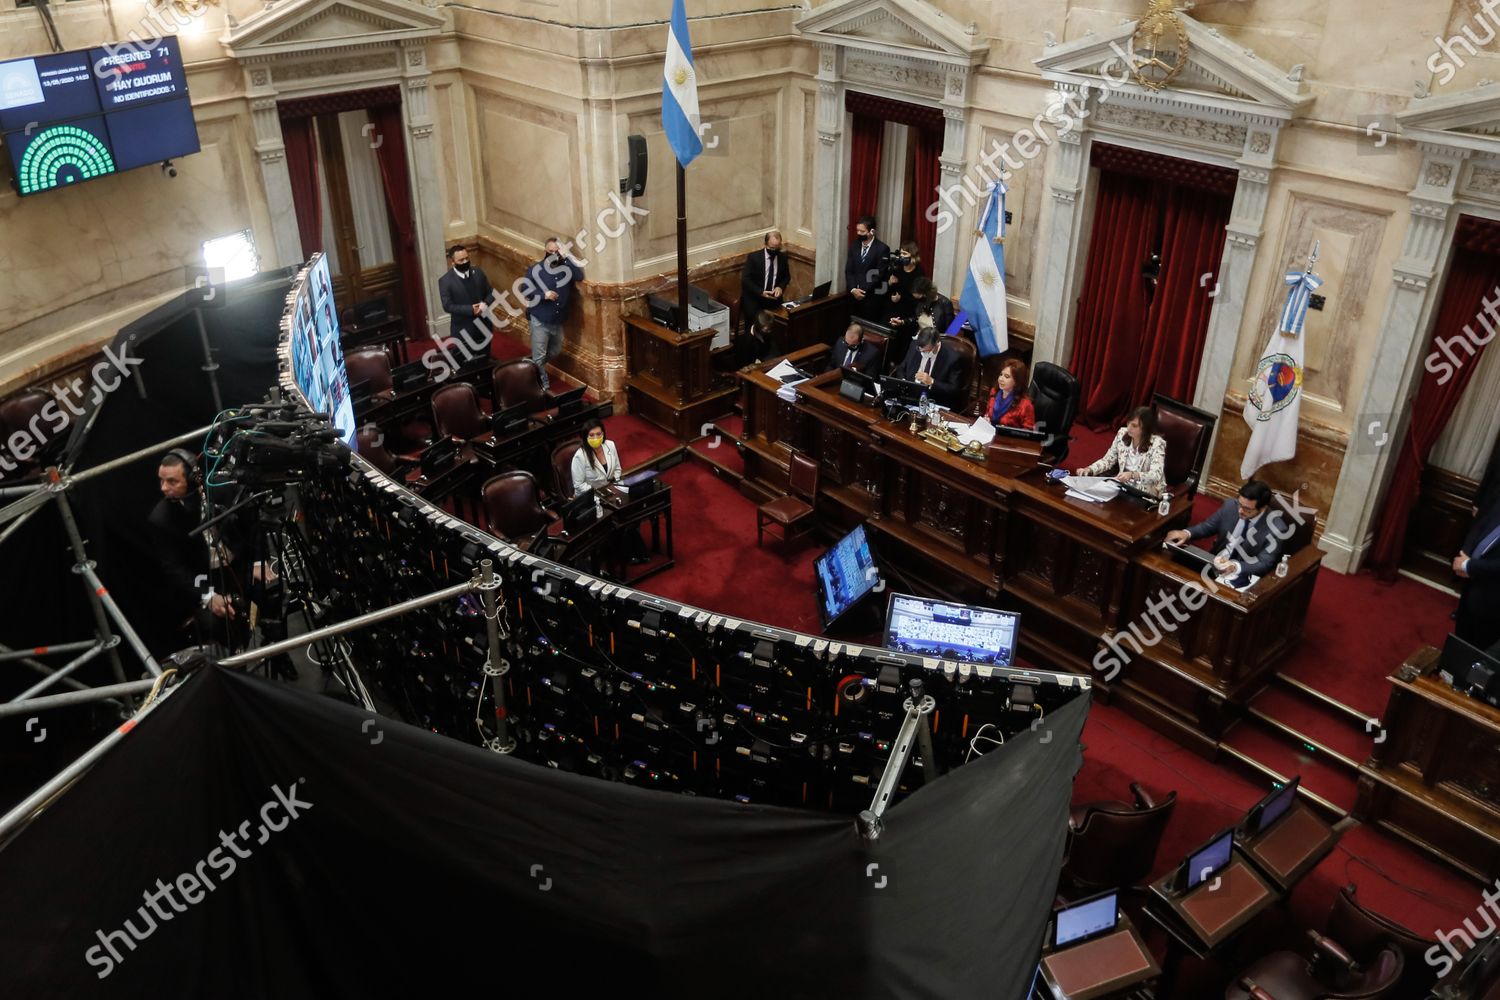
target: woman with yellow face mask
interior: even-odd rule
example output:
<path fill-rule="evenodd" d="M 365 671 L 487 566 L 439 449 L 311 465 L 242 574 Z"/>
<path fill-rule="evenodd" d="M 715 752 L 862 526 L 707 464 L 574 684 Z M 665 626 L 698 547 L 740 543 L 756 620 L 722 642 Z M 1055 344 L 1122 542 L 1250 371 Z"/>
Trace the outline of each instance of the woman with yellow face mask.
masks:
<path fill-rule="evenodd" d="M 619 481 L 622 473 L 618 452 L 614 443 L 608 440 L 602 422 L 596 419 L 588 422 L 582 430 L 583 445 L 574 455 L 571 465 L 571 476 L 575 496 L 610 482 Z"/>

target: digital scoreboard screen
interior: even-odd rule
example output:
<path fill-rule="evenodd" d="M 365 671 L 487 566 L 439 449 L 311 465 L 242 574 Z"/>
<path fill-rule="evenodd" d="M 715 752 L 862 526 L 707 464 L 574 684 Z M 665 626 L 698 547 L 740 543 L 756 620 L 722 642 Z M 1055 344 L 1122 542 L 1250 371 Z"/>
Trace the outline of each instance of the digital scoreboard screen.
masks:
<path fill-rule="evenodd" d="M 26 195 L 198 152 L 200 148 L 177 38 L 167 36 L 151 47 L 126 43 L 71 52 L 0 62 L 0 130 L 14 170 L 19 194 Z"/>

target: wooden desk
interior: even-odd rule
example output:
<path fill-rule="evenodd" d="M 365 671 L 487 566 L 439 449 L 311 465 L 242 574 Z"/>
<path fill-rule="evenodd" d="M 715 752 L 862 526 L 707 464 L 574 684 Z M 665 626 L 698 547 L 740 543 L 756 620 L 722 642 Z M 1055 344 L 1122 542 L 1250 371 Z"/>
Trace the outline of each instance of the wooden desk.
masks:
<path fill-rule="evenodd" d="M 798 386 L 795 403 L 777 397 L 780 384 L 758 367 L 741 372 L 746 448 L 743 493 L 758 502 L 785 493 L 790 453 L 797 450 L 819 461 L 818 517 L 835 534 L 865 522 L 894 585 L 928 595 L 1022 611 L 1022 655 L 1050 668 L 1091 674 L 1107 696 L 1117 695 L 1146 719 L 1206 756 L 1213 753 L 1236 705 L 1248 700 L 1300 638 L 1321 553 L 1311 546 L 1292 558 L 1287 578 L 1267 577 L 1244 595 L 1223 588 L 1165 640 L 1130 654 L 1117 673 L 1101 672 L 1113 652 L 1107 641 L 1147 616 L 1147 602 L 1165 588 L 1174 594 L 1198 578 L 1159 552 L 1166 530 L 1187 524 L 1192 501 L 1184 494 L 1173 499 L 1167 516 L 1124 496 L 1103 505 L 1071 498 L 1037 468 L 1012 476 L 990 471 L 982 461 L 951 453 L 882 418 L 878 409 L 839 396 L 840 372 L 824 373 Z M 820 345 L 801 353 L 804 358 L 823 352 Z"/>
<path fill-rule="evenodd" d="M 604 503 L 604 515 L 571 535 L 552 537 L 557 561 L 598 575 L 601 569 L 607 567 L 620 582 L 633 586 L 644 579 L 673 566 L 675 561 L 673 540 L 670 486 L 664 483 L 650 493 L 640 497 L 624 496 L 612 490 Z M 645 522 L 650 522 L 652 538 L 650 549 L 652 556 L 665 556 L 664 561 L 654 560 L 632 578 L 629 574 L 630 567 L 621 561 L 611 543 L 620 531 L 632 531 Z"/>
<path fill-rule="evenodd" d="M 831 345 L 847 328 L 851 320 L 853 301 L 845 291 L 789 309 L 783 306 L 768 310 L 772 322 L 771 341 L 775 355 L 787 355 L 817 345 Z"/>
<path fill-rule="evenodd" d="M 1305 804 L 1298 801 L 1267 831 L 1243 842 L 1241 847 L 1245 855 L 1266 878 L 1276 890 L 1284 895 L 1290 891 L 1300 879 L 1332 851 L 1340 836 L 1334 829 Z"/>
<path fill-rule="evenodd" d="M 341 349 L 346 353 L 363 348 L 377 346 L 385 348 L 397 364 L 406 360 L 405 320 L 401 315 L 393 315 L 379 321 L 363 325 L 342 326 L 340 332 Z"/>
<path fill-rule="evenodd" d="M 1500 870 L 1500 710 L 1456 691 L 1435 675 L 1439 650 L 1423 646 L 1388 681 L 1391 686 L 1389 701 L 1369 759 L 1360 768 L 1355 816 L 1378 825 L 1483 882 Z"/>
<path fill-rule="evenodd" d="M 1223 871 L 1185 894 L 1177 895 L 1169 891 L 1169 886 L 1176 875 L 1176 871 L 1150 885 L 1146 913 L 1188 952 L 1199 958 L 1207 958 L 1224 950 L 1234 937 L 1254 919 L 1277 902 L 1280 896 L 1242 856 L 1236 845 L 1233 858 Z"/>
<path fill-rule="evenodd" d="M 629 410 L 683 440 L 700 437 L 703 424 L 732 411 L 734 388 L 731 380 L 714 372 L 711 361 L 712 330 L 678 333 L 647 318 L 628 316 L 623 319 L 627 352 L 628 375 L 626 387 Z"/>
<path fill-rule="evenodd" d="M 431 416 L 431 399 L 439 389 L 451 384 L 464 383 L 472 385 L 480 398 L 493 398 L 492 376 L 493 360 L 486 358 L 480 358 L 463 366 L 442 382 L 430 380 L 397 392 L 391 399 L 376 402 L 356 413 L 356 424 L 361 425 L 372 423 L 388 429 L 417 416 Z"/>
<path fill-rule="evenodd" d="M 1041 978 L 1055 1000 L 1105 1000 L 1137 987 L 1160 974 L 1160 970 L 1140 934 L 1127 915 L 1122 914 L 1118 928 L 1109 934 L 1044 955 L 1041 962 Z"/>

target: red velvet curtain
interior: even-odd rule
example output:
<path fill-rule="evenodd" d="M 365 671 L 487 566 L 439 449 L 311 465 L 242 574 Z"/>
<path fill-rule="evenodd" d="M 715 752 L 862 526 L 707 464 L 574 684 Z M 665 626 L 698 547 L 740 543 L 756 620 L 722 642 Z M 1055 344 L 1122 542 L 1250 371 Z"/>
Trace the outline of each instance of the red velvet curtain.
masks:
<path fill-rule="evenodd" d="M 856 222 L 863 215 L 874 216 L 877 212 L 881 153 L 885 120 L 862 114 L 854 114 L 851 136 L 849 222 L 848 240 L 853 241 Z"/>
<path fill-rule="evenodd" d="M 425 337 L 425 303 L 420 264 L 416 245 L 414 216 L 404 143 L 405 132 L 400 104 L 386 104 L 369 109 L 369 114 L 375 135 L 382 138 L 376 148 L 385 196 L 397 237 L 397 260 L 400 267 L 406 332 L 409 339 L 416 340 Z"/>
<path fill-rule="evenodd" d="M 1078 308 L 1070 369 L 1084 389 L 1078 416 L 1087 426 L 1113 425 L 1115 418 L 1127 409 L 1148 312 L 1141 267 L 1156 244 L 1162 193 L 1154 181 L 1104 170 L 1100 176 L 1088 259 Z"/>
<path fill-rule="evenodd" d="M 1176 186 L 1167 195 L 1158 286 L 1147 315 L 1140 354 L 1126 408 L 1148 404 L 1155 392 L 1191 403 L 1206 339 L 1208 320 L 1216 298 L 1210 297 L 1217 281 L 1232 200 L 1230 196 Z M 1212 275 L 1207 285 L 1199 284 L 1204 273 Z"/>
<path fill-rule="evenodd" d="M 1500 279 L 1500 258 L 1468 248 L 1457 248 L 1433 329 L 1433 344 L 1458 338 L 1470 340 L 1476 351 L 1472 357 L 1456 346 L 1451 355 L 1462 363 L 1435 365 L 1436 373 L 1423 362 L 1425 373 L 1412 406 L 1411 422 L 1402 445 L 1377 526 L 1369 562 L 1379 575 L 1387 579 L 1395 577 L 1403 554 L 1409 519 L 1419 495 L 1421 478 L 1433 446 L 1453 414 L 1486 346 L 1476 341 L 1489 335 L 1477 319 L 1483 312 L 1483 300 L 1494 292 Z M 1465 332 L 1465 326 L 1476 336 L 1470 338 Z"/>
<path fill-rule="evenodd" d="M 915 133 L 915 148 L 913 190 L 915 191 L 914 238 L 917 244 L 925 272 L 930 274 L 933 266 L 937 228 L 937 221 L 928 219 L 927 208 L 937 200 L 941 177 L 940 157 L 943 144 L 943 132 L 919 128 Z"/>
<path fill-rule="evenodd" d="M 312 118 L 282 119 L 282 131 L 302 251 L 304 261 L 321 248 L 321 205 L 318 183 L 318 158 Z"/>

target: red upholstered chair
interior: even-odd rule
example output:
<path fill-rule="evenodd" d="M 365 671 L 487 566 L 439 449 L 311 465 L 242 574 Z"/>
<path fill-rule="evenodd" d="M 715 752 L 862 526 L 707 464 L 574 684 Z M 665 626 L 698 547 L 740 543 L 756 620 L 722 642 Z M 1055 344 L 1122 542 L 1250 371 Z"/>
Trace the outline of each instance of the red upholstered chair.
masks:
<path fill-rule="evenodd" d="M 543 507 L 539 500 L 539 487 L 530 472 L 512 471 L 499 474 L 486 481 L 481 488 L 481 500 L 489 532 L 529 550 L 538 543 L 551 524 L 560 520 L 558 514 Z"/>
<path fill-rule="evenodd" d="M 789 483 L 791 494 L 774 499 L 760 506 L 757 513 L 757 545 L 763 544 L 763 528 L 771 522 L 781 526 L 784 538 L 788 537 L 793 527 L 805 522 L 811 523 L 814 512 L 819 480 L 819 468 L 815 461 L 800 453 L 792 453 L 789 472 Z"/>
<path fill-rule="evenodd" d="M 1397 991 L 1404 973 L 1405 959 L 1401 948 L 1394 941 L 1383 944 L 1368 963 L 1359 963 L 1337 941 L 1309 929 L 1308 934 L 1312 952 L 1310 959 L 1291 951 L 1276 952 L 1258 960 L 1238 975 L 1224 993 L 1226 1000 L 1382 1000 L 1413 997 L 1422 995 Z"/>
<path fill-rule="evenodd" d="M 402 479 L 412 466 L 411 462 L 397 457 L 386 448 L 384 435 L 379 427 L 372 424 L 359 427 L 356 438 L 356 451 L 384 474 Z"/>
<path fill-rule="evenodd" d="M 1087 894 L 1107 888 L 1136 886 L 1144 883 L 1150 874 L 1156 852 L 1175 805 L 1175 790 L 1158 802 L 1137 783 L 1131 783 L 1134 804 L 1115 801 L 1097 802 L 1075 807 L 1070 812 L 1068 854 L 1063 867 L 1063 883 Z"/>
<path fill-rule="evenodd" d="M 0 402 L 0 428 L 4 428 L 4 435 L 0 439 L 0 453 L 17 468 L 8 472 L 0 467 L 0 475 L 11 480 L 18 480 L 43 467 L 61 446 L 69 427 L 58 428 L 56 418 L 42 417 L 42 411 L 56 400 L 51 393 L 33 388 L 24 390 Z M 26 459 L 13 456 L 8 443 L 10 436 L 22 431 L 34 447 Z M 58 403 L 58 410 L 71 419 L 71 414 Z M 31 435 L 34 427 L 36 436 Z"/>
<path fill-rule="evenodd" d="M 458 383 L 438 389 L 431 398 L 435 426 L 439 435 L 472 441 L 492 437 L 490 426 L 481 409 L 474 388 L 466 383 Z"/>
<path fill-rule="evenodd" d="M 557 444 L 552 451 L 550 465 L 553 473 L 556 492 L 559 497 L 570 500 L 573 496 L 573 484 L 571 472 L 572 461 L 581 446 L 574 440 L 566 440 Z"/>
<path fill-rule="evenodd" d="M 539 369 L 531 360 L 522 358 L 502 363 L 493 370 L 493 382 L 497 410 L 505 410 L 525 403 L 532 414 L 555 406 L 555 397 L 543 388 Z"/>
<path fill-rule="evenodd" d="M 1325 935 L 1342 945 L 1357 963 L 1367 967 L 1375 962 L 1382 947 L 1392 943 L 1401 950 L 1404 964 L 1398 987 L 1391 995 L 1395 997 L 1425 997 L 1437 979 L 1437 970 L 1424 957 L 1430 949 L 1438 945 L 1437 940 L 1420 937 L 1396 922 L 1363 906 L 1356 899 L 1356 887 L 1351 884 L 1342 888 L 1335 900 L 1325 928 Z"/>
<path fill-rule="evenodd" d="M 1194 496 L 1201 481 L 1217 417 L 1212 414 L 1156 393 L 1153 400 L 1158 431 L 1166 443 L 1165 470 L 1166 490 L 1176 495 L 1186 492 L 1189 496 Z"/>
<path fill-rule="evenodd" d="M 346 357 L 346 371 L 351 385 L 368 381 L 372 399 L 381 400 L 391 398 L 395 395 L 389 357 L 383 348 L 368 348 L 351 352 Z"/>

